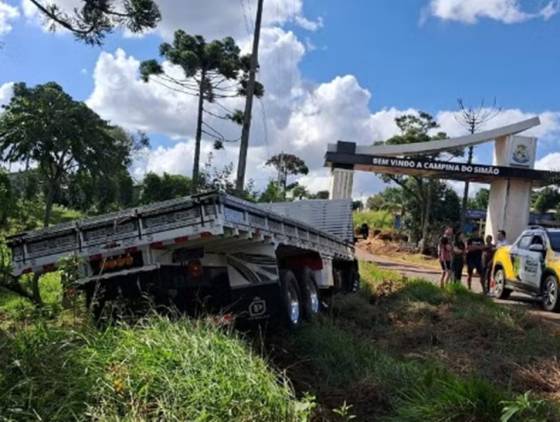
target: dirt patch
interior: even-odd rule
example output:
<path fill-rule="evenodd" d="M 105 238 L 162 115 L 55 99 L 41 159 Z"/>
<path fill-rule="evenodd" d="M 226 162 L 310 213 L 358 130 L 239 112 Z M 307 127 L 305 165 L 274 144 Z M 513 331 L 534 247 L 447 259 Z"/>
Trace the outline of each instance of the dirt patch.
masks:
<path fill-rule="evenodd" d="M 376 314 L 386 316 L 375 320 L 376 325 L 358 324 L 365 334 L 391 354 L 403 357 L 437 362 L 460 376 L 477 375 L 520 392 L 531 390 L 556 399 L 560 398 L 560 361 L 557 356 L 560 349 L 560 327 L 556 324 L 545 323 L 540 319 L 515 310 L 502 311 L 498 306 L 485 301 L 463 302 L 458 303 L 456 298 L 449 296 L 441 303 L 436 305 L 408 297 L 402 283 L 382 282 L 378 286 L 368 305 L 377 309 Z M 340 324 L 356 326 L 355 320 L 344 320 L 346 316 L 342 312 Z"/>
<path fill-rule="evenodd" d="M 440 268 L 436 258 L 431 256 L 421 254 L 405 242 L 386 239 L 379 237 L 371 237 L 367 239 L 359 241 L 358 246 L 359 247 L 373 255 L 386 258 L 398 262 L 420 265 L 429 268 Z"/>

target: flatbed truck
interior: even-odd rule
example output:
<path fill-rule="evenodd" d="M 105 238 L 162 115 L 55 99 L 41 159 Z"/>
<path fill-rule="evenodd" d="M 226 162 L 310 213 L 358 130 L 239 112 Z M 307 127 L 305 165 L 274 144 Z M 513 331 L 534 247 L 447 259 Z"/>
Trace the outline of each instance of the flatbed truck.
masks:
<path fill-rule="evenodd" d="M 207 192 L 58 225 L 35 231 L 21 233 L 10 238 L 8 244 L 12 251 L 13 275 L 17 277 L 30 272 L 38 274 L 56 270 L 62 257 L 77 256 L 80 277 L 75 286 L 85 292 L 87 303 L 98 319 L 110 305 L 117 303 L 143 303 L 147 297 L 153 306 L 193 313 L 203 310 L 217 311 L 247 320 L 279 319 L 291 327 L 296 327 L 319 312 L 325 297 L 336 291 L 354 292 L 359 286 L 358 264 L 354 256 L 351 201 L 342 200 L 314 200 L 285 203 L 257 204 L 220 192 Z"/>

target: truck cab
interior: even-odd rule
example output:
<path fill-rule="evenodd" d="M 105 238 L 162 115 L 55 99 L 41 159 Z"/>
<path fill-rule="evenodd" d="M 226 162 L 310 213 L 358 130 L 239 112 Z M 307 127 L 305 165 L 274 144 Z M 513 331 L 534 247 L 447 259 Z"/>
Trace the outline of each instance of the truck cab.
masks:
<path fill-rule="evenodd" d="M 560 294 L 559 290 L 560 268 L 560 229 L 548 229 L 538 226 L 533 226 L 523 232 L 513 244 L 499 248 L 496 252 L 493 264 L 493 272 L 495 288 L 495 295 L 499 298 L 507 298 L 512 291 L 519 291 L 537 298 L 541 300 L 544 309 L 550 311 L 560 311 Z"/>

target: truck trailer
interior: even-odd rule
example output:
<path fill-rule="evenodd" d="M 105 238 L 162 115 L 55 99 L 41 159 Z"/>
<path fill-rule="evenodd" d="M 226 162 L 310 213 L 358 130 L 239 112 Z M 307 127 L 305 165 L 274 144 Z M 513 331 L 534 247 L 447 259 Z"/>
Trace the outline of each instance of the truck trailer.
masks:
<path fill-rule="evenodd" d="M 352 292 L 359 288 L 358 266 L 354 254 L 351 200 L 316 200 L 263 204 L 253 203 L 222 192 L 207 192 L 177 199 L 161 202 L 18 234 L 9 238 L 8 244 L 12 252 L 12 270 L 15 277 L 28 273 L 40 274 L 56 270 L 62 257 L 77 256 L 80 277 L 75 286 L 85 292 L 87 305 L 98 318 L 115 303 L 133 306 L 149 301 L 151 306 L 193 314 L 203 311 L 224 313 L 246 320 L 278 319 L 291 327 L 296 327 L 319 312 L 326 297 L 334 292 Z"/>

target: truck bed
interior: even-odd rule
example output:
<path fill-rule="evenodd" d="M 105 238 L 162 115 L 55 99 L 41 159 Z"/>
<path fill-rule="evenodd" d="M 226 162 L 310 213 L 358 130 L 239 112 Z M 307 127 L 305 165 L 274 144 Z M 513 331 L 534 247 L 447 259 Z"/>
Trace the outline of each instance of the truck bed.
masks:
<path fill-rule="evenodd" d="M 352 260 L 354 250 L 351 241 L 318 228 L 323 226 L 310 220 L 310 211 L 305 212 L 307 222 L 293 218 L 298 203 L 290 204 L 290 212 L 276 212 L 273 205 L 256 204 L 221 192 L 211 192 L 162 202 L 53 226 L 40 230 L 21 233 L 9 238 L 8 244 L 12 251 L 13 275 L 17 276 L 29 272 L 45 272 L 55 269 L 60 258 L 74 254 L 86 258 L 114 255 L 124 251 L 148 245 L 154 248 L 163 248 L 180 243 L 202 242 L 206 239 L 246 238 L 257 241 L 270 240 L 289 245 L 314 250 L 327 257 Z M 348 218 L 351 226 L 351 207 L 346 217 L 341 219 L 341 203 L 336 201 L 331 205 L 336 208 L 336 218 L 329 220 L 332 227 L 335 221 L 340 221 L 341 228 L 331 227 L 333 233 L 347 231 Z M 321 216 L 330 211 L 328 201 L 321 205 L 323 210 Z M 299 201 L 303 211 L 305 201 Z"/>

